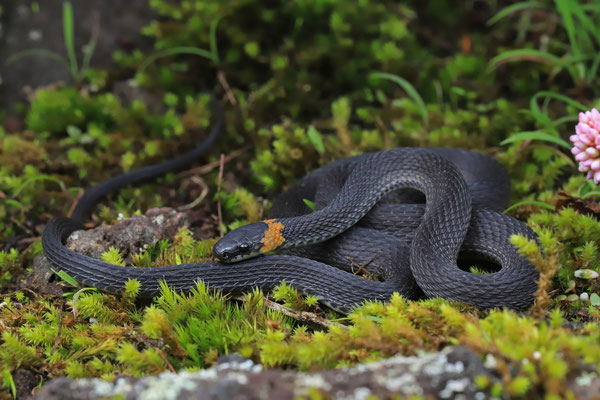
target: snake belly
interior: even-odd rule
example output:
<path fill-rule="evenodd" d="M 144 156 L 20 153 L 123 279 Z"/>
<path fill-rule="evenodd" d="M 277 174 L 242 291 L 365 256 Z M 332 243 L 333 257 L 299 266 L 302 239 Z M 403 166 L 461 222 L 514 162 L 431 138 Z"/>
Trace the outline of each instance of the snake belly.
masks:
<path fill-rule="evenodd" d="M 400 148 L 344 159 L 312 172 L 297 182 L 274 203 L 271 214 L 283 226 L 284 254 L 264 256 L 230 264 L 209 262 L 146 268 L 124 268 L 72 252 L 62 244 L 70 234 L 82 226 L 70 218 L 56 218 L 48 224 L 42 236 L 43 252 L 51 262 L 85 284 L 113 292 L 121 291 L 128 278 L 140 281 L 140 297 L 150 297 L 160 293 L 159 281 L 163 280 L 176 290 L 189 291 L 201 280 L 211 288 L 233 293 L 242 293 L 257 287 L 266 291 L 285 281 L 304 293 L 316 296 L 321 302 L 338 311 L 347 312 L 367 300 L 387 300 L 395 291 L 410 299 L 437 296 L 470 304 L 482 309 L 497 307 L 523 309 L 531 305 L 538 275 L 534 267 L 519 255 L 508 239 L 516 232 L 535 240 L 535 234 L 525 224 L 495 211 L 502 208 L 508 197 L 508 178 L 500 165 L 489 157 L 463 150 L 420 148 Z M 457 264 L 459 253 L 477 257 L 499 266 L 497 273 L 475 274 L 460 269 Z M 382 280 L 369 280 L 353 274 L 353 267 L 368 264 L 365 269 Z M 313 199 L 318 210 L 312 213 L 302 199 Z"/>

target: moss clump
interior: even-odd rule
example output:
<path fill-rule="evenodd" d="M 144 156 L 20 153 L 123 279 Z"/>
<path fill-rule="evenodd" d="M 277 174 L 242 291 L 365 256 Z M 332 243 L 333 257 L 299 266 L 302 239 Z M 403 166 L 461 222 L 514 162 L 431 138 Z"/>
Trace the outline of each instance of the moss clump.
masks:
<path fill-rule="evenodd" d="M 14 248 L 8 251 L 0 251 L 0 286 L 6 285 L 13 278 L 13 274 L 17 272 L 17 268 L 20 266 L 20 262 L 19 252 Z"/>
<path fill-rule="evenodd" d="M 283 106 L 283 99 L 292 98 L 291 107 L 285 107 L 285 113 L 294 117 L 319 110 L 319 99 L 324 99 L 338 87 L 346 87 L 351 90 L 361 88 L 370 70 L 388 70 L 400 67 L 414 50 L 416 43 L 408 26 L 415 14 L 405 5 L 386 5 L 372 1 L 356 3 L 346 1 L 336 2 L 303 1 L 299 3 L 276 2 L 269 4 L 253 4 L 243 1 L 224 2 L 196 0 L 188 3 L 156 1 L 151 4 L 163 19 L 149 24 L 143 32 L 155 39 L 156 50 L 187 46 L 214 50 L 214 42 L 229 44 L 218 48 L 218 60 L 213 60 L 232 81 L 232 85 L 249 87 L 253 90 L 252 100 L 255 108 L 262 111 Z M 171 87 L 181 83 L 182 74 L 166 64 L 153 64 L 143 72 L 153 78 L 137 77 L 141 81 Z M 178 64 L 188 71 L 204 60 L 198 57 L 169 62 Z M 144 59 L 134 53 L 130 58 L 121 54 L 117 57 L 124 65 L 135 66 Z M 269 26 L 269 30 L 244 29 L 248 21 Z M 211 35 L 211 24 L 204 21 L 220 21 L 215 34 Z M 325 76 L 335 77 L 328 80 Z"/>
<path fill-rule="evenodd" d="M 82 127 L 91 122 L 101 126 L 108 127 L 114 124 L 114 117 L 111 111 L 117 101 L 113 95 L 104 95 L 93 97 L 83 95 L 74 88 L 67 87 L 56 90 L 39 90 L 31 104 L 26 119 L 28 128 L 36 132 L 47 132 L 55 134 L 65 132 L 68 126 Z"/>
<path fill-rule="evenodd" d="M 60 301 L 29 302 L 22 294 L 18 295 L 19 305 L 7 297 L 0 311 L 3 321 L 0 325 L 4 341 L 0 346 L 3 373 L 9 374 L 18 367 L 41 368 L 56 376 L 66 374 L 72 377 L 100 376 L 110 378 L 123 373 L 137 376 L 161 372 L 170 365 L 177 369 L 210 365 L 218 355 L 236 351 L 253 358 L 258 352 L 257 345 L 264 337 L 267 326 L 279 325 L 282 330 L 291 330 L 290 320 L 278 313 L 267 309 L 260 291 L 246 295 L 242 305 L 228 303 L 225 296 L 209 291 L 201 282 L 187 295 L 178 294 L 163 286 L 163 295 L 156 298 L 153 305 L 140 309 L 135 306 L 133 300 L 138 288 L 131 280 L 121 298 L 89 290 L 76 294 L 70 302 L 76 316 L 59 310 L 63 307 Z"/>
<path fill-rule="evenodd" d="M 225 217 L 231 219 L 242 218 L 249 223 L 257 222 L 263 217 L 265 202 L 259 200 L 256 196 L 246 189 L 242 188 L 235 188 L 233 191 L 229 192 L 222 191 L 219 195 L 222 203 L 223 210 Z"/>
<path fill-rule="evenodd" d="M 480 319 L 445 302 L 435 299 L 417 303 L 403 300 L 400 296 L 394 296 L 388 304 L 368 303 L 348 316 L 352 324 L 346 329 L 334 326 L 327 332 L 310 333 L 302 326 L 291 332 L 270 331 L 261 349 L 261 362 L 271 366 L 298 365 L 301 369 L 330 368 L 378 359 L 394 354 L 413 354 L 422 349 L 433 351 L 449 344 L 460 344 L 472 348 L 485 358 L 487 367 L 497 370 L 501 379 L 496 382 L 478 380 L 477 386 L 495 396 L 526 396 L 541 392 L 562 397 L 574 396 L 566 386 L 568 376 L 584 374 L 586 369 L 600 364 L 600 352 L 591 349 L 599 338 L 598 324 L 587 324 L 575 333 L 561 326 L 564 321 L 559 310 L 551 313 L 549 322 L 545 322 L 506 311 L 493 311 Z M 583 359 L 588 366 L 576 366 L 566 360 Z"/>
<path fill-rule="evenodd" d="M 0 133 L 0 164 L 6 172 L 15 173 L 20 171 L 28 165 L 39 166 L 44 165 L 44 160 L 47 156 L 47 152 L 40 144 L 34 140 L 28 140 L 23 137 L 12 135 L 8 135 L 3 137 Z"/>

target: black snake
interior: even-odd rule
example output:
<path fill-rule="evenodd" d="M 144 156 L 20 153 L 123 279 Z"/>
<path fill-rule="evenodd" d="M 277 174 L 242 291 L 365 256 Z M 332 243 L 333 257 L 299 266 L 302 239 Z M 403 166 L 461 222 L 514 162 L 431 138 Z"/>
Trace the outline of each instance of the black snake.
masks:
<path fill-rule="evenodd" d="M 535 240 L 534 232 L 522 222 L 496 212 L 507 205 L 509 185 L 507 173 L 490 157 L 464 150 L 433 148 L 399 148 L 339 160 L 309 174 L 297 182 L 275 202 L 271 210 L 271 219 L 239 228 L 229 233 L 216 244 L 213 252 L 218 259 L 235 263 L 209 262 L 146 268 L 124 268 L 72 252 L 62 244 L 70 234 L 82 228 L 81 222 L 96 202 L 109 191 L 186 165 L 206 152 L 212 145 L 223 123 L 222 113 L 218 112 L 217 122 L 208 138 L 199 148 L 174 160 L 148 167 L 112 178 L 89 190 L 79 202 L 71 218 L 61 217 L 49 222 L 42 236 L 43 253 L 54 264 L 82 283 L 113 292 L 121 291 L 127 279 L 136 279 L 141 283 L 140 296 L 149 297 L 160 293 L 160 279 L 176 290 L 186 291 L 194 287 L 196 281 L 201 280 L 211 288 L 233 293 L 241 293 L 257 287 L 267 291 L 285 281 L 304 293 L 315 295 L 322 303 L 345 313 L 366 300 L 387 300 L 395 291 L 410 299 L 438 296 L 474 305 L 482 309 L 497 307 L 524 309 L 532 304 L 538 274 L 534 267 L 519 255 L 509 241 L 510 235 L 518 233 Z M 475 274 L 457 267 L 471 259 L 496 266 L 497 271 L 486 274 Z M 359 267 L 378 279 L 372 280 L 353 274 Z M 285 253 L 250 258 L 278 248 Z M 312 212 L 303 199 L 314 200 L 316 211 Z"/>

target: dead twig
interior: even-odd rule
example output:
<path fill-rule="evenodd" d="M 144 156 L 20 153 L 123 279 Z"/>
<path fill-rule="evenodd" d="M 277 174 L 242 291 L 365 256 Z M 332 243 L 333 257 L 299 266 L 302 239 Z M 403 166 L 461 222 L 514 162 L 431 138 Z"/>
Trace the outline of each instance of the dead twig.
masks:
<path fill-rule="evenodd" d="M 365 268 L 378 258 L 380 254 L 379 249 L 376 254 L 370 259 L 362 264 L 357 264 L 357 263 L 353 261 L 351 257 L 347 257 L 347 260 L 351 263 L 352 273 L 356 275 L 358 275 L 364 272 L 370 275 L 373 275 L 369 272 Z M 358 268 L 355 272 L 354 268 Z"/>
<path fill-rule="evenodd" d="M 263 298 L 268 309 L 272 309 L 301 322 L 314 324 L 328 329 L 333 326 L 336 326 L 345 329 L 349 328 L 345 325 L 341 324 L 319 316 L 314 313 L 305 311 L 298 311 L 290 308 L 264 297 Z M 240 301 L 245 302 L 245 298 L 242 296 L 236 296 L 235 298 Z"/>
<path fill-rule="evenodd" d="M 229 101 L 232 105 L 236 105 L 237 103 L 235 96 L 228 83 L 226 79 L 225 74 L 221 71 L 217 72 L 217 77 L 219 81 L 224 89 L 227 97 Z"/>
<path fill-rule="evenodd" d="M 198 176 L 192 176 L 190 180 L 198 185 L 202 188 L 201 194 L 194 200 L 190 203 L 177 208 L 177 211 L 183 211 L 191 209 L 195 207 L 203 201 L 206 197 L 209 191 L 208 186 L 204 180 Z"/>
<path fill-rule="evenodd" d="M 278 311 L 285 315 L 293 318 L 299 321 L 304 322 L 310 322 L 328 329 L 333 326 L 337 326 L 344 329 L 348 329 L 348 327 L 344 325 L 319 316 L 314 313 L 305 311 L 297 311 L 287 307 L 269 299 L 265 298 L 265 300 L 267 307 L 273 310 Z"/>
<path fill-rule="evenodd" d="M 157 347 L 153 347 L 154 349 L 159 355 L 163 360 L 171 372 L 176 373 L 178 373 L 177 372 L 172 365 L 167 359 L 160 349 L 159 351 Z"/>
<path fill-rule="evenodd" d="M 78 192 L 77 198 L 75 200 L 71 205 L 71 206 L 67 214 L 67 217 L 70 217 L 74 211 L 78 203 L 82 197 L 84 193 L 84 190 L 82 189 L 81 188 Z"/>

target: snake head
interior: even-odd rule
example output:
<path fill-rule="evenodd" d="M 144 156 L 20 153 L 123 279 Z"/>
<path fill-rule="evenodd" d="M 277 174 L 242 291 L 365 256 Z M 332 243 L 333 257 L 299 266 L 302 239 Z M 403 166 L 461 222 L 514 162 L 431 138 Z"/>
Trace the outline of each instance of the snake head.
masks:
<path fill-rule="evenodd" d="M 278 247 L 285 240 L 281 234 L 282 224 L 273 220 L 254 223 L 240 227 L 228 233 L 215 244 L 213 248 L 213 253 L 214 257 L 223 262 L 229 263 L 239 261 L 257 256 L 271 251 Z"/>

